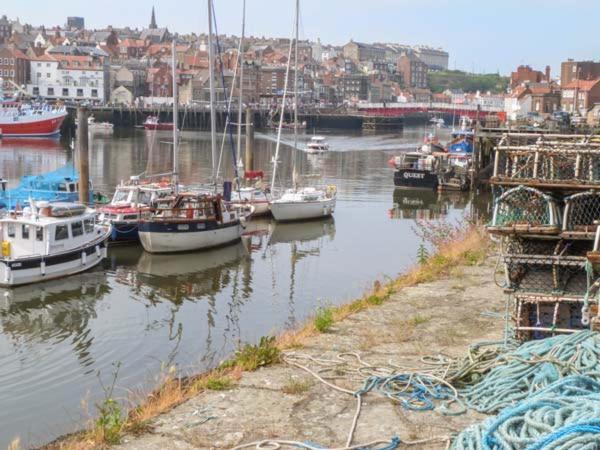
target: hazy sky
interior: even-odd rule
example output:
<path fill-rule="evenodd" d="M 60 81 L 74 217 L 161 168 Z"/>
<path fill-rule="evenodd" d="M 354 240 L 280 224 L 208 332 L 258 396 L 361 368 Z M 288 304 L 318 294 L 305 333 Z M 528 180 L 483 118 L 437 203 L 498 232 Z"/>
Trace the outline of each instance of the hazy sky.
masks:
<path fill-rule="evenodd" d="M 320 37 L 323 42 L 342 44 L 352 38 L 357 41 L 380 41 L 441 46 L 450 52 L 450 67 L 468 70 L 508 73 L 519 64 L 530 64 L 541 70 L 549 63 L 556 74 L 561 61 L 570 57 L 578 59 L 598 59 L 600 55 L 600 41 L 596 32 L 600 18 L 600 0 L 319 0 L 301 0 L 301 34 L 304 39 Z M 206 0 L 190 0 L 1 0 L 0 13 L 32 24 L 63 25 L 68 15 L 79 15 L 85 17 L 87 27 L 123 26 L 144 27 L 149 23 L 151 7 L 155 5 L 158 25 L 181 32 L 206 31 Z M 288 37 L 292 25 L 294 0 L 247 0 L 247 30 L 250 35 Z M 241 0 L 214 0 L 219 32 L 239 34 L 241 23 Z"/>

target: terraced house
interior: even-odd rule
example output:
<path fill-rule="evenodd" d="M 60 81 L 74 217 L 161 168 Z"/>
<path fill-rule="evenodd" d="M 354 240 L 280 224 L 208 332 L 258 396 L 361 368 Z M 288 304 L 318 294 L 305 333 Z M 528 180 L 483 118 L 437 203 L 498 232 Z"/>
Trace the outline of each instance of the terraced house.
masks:
<path fill-rule="evenodd" d="M 5 95 L 10 96 L 21 86 L 25 85 L 29 77 L 29 64 L 28 57 L 18 49 L 13 46 L 0 46 L 0 77 L 3 81 L 2 86 Z"/>

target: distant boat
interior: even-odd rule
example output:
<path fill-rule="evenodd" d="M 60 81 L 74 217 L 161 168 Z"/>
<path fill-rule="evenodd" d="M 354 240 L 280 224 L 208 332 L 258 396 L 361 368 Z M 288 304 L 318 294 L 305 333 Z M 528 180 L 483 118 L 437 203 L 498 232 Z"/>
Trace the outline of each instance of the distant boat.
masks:
<path fill-rule="evenodd" d="M 59 135 L 61 126 L 67 115 L 65 106 L 56 107 L 45 104 L 29 104 L 18 102 L 0 102 L 0 129 L 3 137 L 43 137 Z"/>
<path fill-rule="evenodd" d="M 306 146 L 306 152 L 314 154 L 319 153 L 323 153 L 329 150 L 329 145 L 326 141 L 324 136 L 313 136 Z"/>
<path fill-rule="evenodd" d="M 109 122 L 96 122 L 94 116 L 90 116 L 88 119 L 88 132 L 107 133 L 112 133 L 114 129 L 114 125 Z M 74 125 L 78 126 L 77 121 Z"/>
<path fill-rule="evenodd" d="M 170 122 L 160 122 L 158 116 L 148 116 L 143 124 L 144 128 L 147 130 L 168 130 L 172 131 L 174 124 Z"/>
<path fill-rule="evenodd" d="M 20 181 L 18 186 L 12 189 L 6 189 L 7 184 L 6 180 L 0 179 L 0 208 L 14 209 L 18 206 L 23 207 L 29 205 L 30 200 L 63 201 L 78 201 L 79 197 L 78 174 L 75 170 L 72 163 L 69 163 L 64 166 L 54 171 L 38 175 L 28 175 L 21 177 Z M 94 195 L 91 188 L 89 202 L 94 203 Z"/>

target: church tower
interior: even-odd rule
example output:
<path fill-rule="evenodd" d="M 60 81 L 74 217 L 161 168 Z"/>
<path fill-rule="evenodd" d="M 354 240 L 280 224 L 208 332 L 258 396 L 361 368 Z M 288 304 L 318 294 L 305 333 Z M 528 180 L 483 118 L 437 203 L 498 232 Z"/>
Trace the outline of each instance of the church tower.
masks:
<path fill-rule="evenodd" d="M 156 29 L 158 28 L 156 22 L 154 6 L 152 8 L 151 21 L 149 27 L 151 29 Z"/>

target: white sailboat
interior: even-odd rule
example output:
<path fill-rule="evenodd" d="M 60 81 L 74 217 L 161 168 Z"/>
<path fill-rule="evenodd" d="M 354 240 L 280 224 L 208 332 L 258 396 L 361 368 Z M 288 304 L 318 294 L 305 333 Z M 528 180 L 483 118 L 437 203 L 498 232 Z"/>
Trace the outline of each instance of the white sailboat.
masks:
<path fill-rule="evenodd" d="M 144 249 L 151 253 L 169 253 L 208 249 L 240 241 L 242 228 L 240 212 L 225 202 L 220 194 L 216 193 L 216 127 L 214 73 L 213 24 L 212 0 L 208 0 L 209 40 L 209 69 L 212 169 L 212 175 L 215 188 L 215 193 L 199 192 L 180 193 L 176 182 L 178 171 L 177 86 L 175 76 L 175 64 L 173 68 L 174 110 L 174 163 L 175 197 L 158 200 L 156 209 L 149 218 L 141 220 L 139 226 L 139 237 Z"/>
<path fill-rule="evenodd" d="M 282 127 L 283 127 L 285 105 L 291 58 L 292 46 L 294 42 L 295 49 L 294 62 L 295 66 L 294 75 L 294 134 L 293 163 L 293 188 L 287 190 L 278 198 L 271 201 L 271 212 L 276 221 L 286 221 L 307 220 L 331 216 L 334 212 L 336 204 L 336 186 L 329 186 L 322 188 L 313 186 L 297 187 L 296 163 L 298 124 L 298 45 L 299 23 L 299 0 L 296 0 L 295 17 L 295 39 L 290 41 L 290 43 L 282 103 L 282 111 L 280 116 L 271 188 L 274 193 Z"/>

